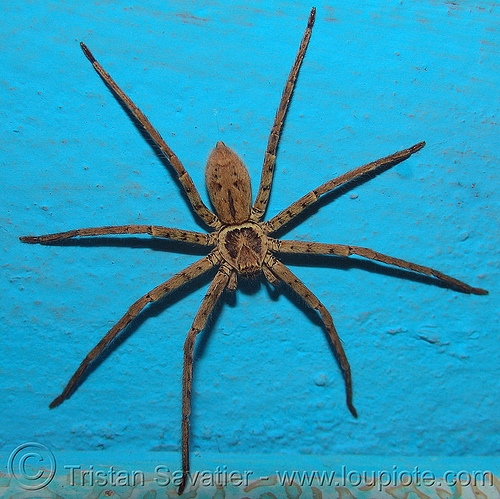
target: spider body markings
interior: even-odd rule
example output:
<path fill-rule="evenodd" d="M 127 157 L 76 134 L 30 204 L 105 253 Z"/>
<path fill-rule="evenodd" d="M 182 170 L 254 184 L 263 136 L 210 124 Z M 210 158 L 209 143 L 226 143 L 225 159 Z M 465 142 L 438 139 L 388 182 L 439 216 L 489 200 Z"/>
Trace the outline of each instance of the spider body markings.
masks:
<path fill-rule="evenodd" d="M 111 343 L 122 330 L 150 303 L 155 302 L 186 283 L 214 268 L 218 269 L 203 300 L 185 340 L 182 392 L 182 456 L 183 474 L 178 493 L 184 491 L 189 475 L 189 418 L 191 410 L 191 393 L 193 369 L 193 353 L 196 336 L 205 326 L 209 315 L 225 289 L 233 291 L 237 288 L 238 276 L 247 277 L 263 274 L 266 280 L 275 285 L 283 282 L 292 288 L 309 306 L 318 311 L 331 341 L 344 377 L 347 405 L 351 413 L 358 417 L 352 401 L 352 386 L 350 366 L 329 312 L 319 300 L 275 255 L 288 253 L 301 254 L 322 254 L 346 257 L 355 255 L 433 277 L 462 292 L 483 295 L 489 293 L 484 289 L 472 287 L 461 281 L 428 267 L 383 254 L 367 248 L 348 245 L 273 239 L 272 234 L 294 219 L 323 195 L 342 185 L 368 173 L 389 168 L 407 159 L 425 146 L 423 142 L 345 173 L 321 185 L 296 201 L 266 222 L 263 217 L 267 207 L 273 178 L 277 149 L 283 125 L 299 70 L 307 48 L 315 18 L 315 9 L 313 8 L 301 43 L 282 95 L 266 149 L 259 188 L 253 204 L 250 178 L 247 169 L 238 155 L 222 142 L 218 142 L 209 157 L 206 169 L 206 184 L 214 212 L 203 203 L 191 178 L 180 161 L 146 117 L 96 60 L 85 44 L 81 43 L 82 50 L 102 79 L 120 101 L 126 105 L 163 153 L 173 167 L 195 213 L 212 231 L 204 233 L 153 225 L 129 225 L 87 228 L 46 235 L 20 237 L 22 242 L 46 244 L 70 238 L 118 234 L 148 234 L 155 237 L 190 243 L 207 249 L 208 254 L 157 286 L 133 303 L 122 317 L 86 356 L 60 395 L 50 404 L 50 408 L 56 407 L 72 395 L 88 368 Z"/>
<path fill-rule="evenodd" d="M 223 229 L 219 234 L 219 239 L 218 248 L 225 262 L 231 267 L 233 271 L 245 277 L 249 277 L 259 273 L 262 269 L 263 264 L 268 252 L 268 239 L 262 230 L 259 224 L 248 222 L 240 225 L 232 226 Z"/>

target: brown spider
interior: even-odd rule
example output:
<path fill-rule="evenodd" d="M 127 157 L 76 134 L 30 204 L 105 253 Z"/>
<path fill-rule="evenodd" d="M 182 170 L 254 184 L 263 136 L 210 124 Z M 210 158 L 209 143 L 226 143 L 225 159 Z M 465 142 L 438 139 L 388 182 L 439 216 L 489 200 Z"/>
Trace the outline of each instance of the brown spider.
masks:
<path fill-rule="evenodd" d="M 182 398 L 182 452 L 183 474 L 178 494 L 184 490 L 189 474 L 189 418 L 191 410 L 191 394 L 194 344 L 197 335 L 205 326 L 208 318 L 218 299 L 225 289 L 236 291 L 238 276 L 249 277 L 262 273 L 273 286 L 282 281 L 287 284 L 311 307 L 319 312 L 332 343 L 345 380 L 347 406 L 352 414 L 358 417 L 352 402 L 352 387 L 350 366 L 329 312 L 313 293 L 283 264 L 275 257 L 275 253 L 322 254 L 344 256 L 356 255 L 434 277 L 464 293 L 487 294 L 486 290 L 472 287 L 454 278 L 430 268 L 382 254 L 367 248 L 348 245 L 275 239 L 270 236 L 292 220 L 326 193 L 371 171 L 390 167 L 407 159 L 426 144 L 421 142 L 411 147 L 355 169 L 325 183 L 307 194 L 266 222 L 262 221 L 267 206 L 274 173 L 276 154 L 282 128 L 299 70 L 307 48 L 315 18 L 315 8 L 312 8 L 306 29 L 282 95 L 267 145 L 259 189 L 255 200 L 252 205 L 251 183 L 247 169 L 238 155 L 219 140 L 209 156 L 206 169 L 206 184 L 214 212 L 203 203 L 189 175 L 179 160 L 145 116 L 95 59 L 84 43 L 80 44 L 84 53 L 103 80 L 133 114 L 165 155 L 173 166 L 195 212 L 212 230 L 208 234 L 153 225 L 127 225 L 78 229 L 49 235 L 20 237 L 23 242 L 44 244 L 68 238 L 117 234 L 148 234 L 152 236 L 199 245 L 210 250 L 207 255 L 178 273 L 137 300 L 85 358 L 61 394 L 49 406 L 54 408 L 70 397 L 87 368 L 146 305 L 159 299 L 214 267 L 218 270 L 204 298 L 185 341 Z"/>

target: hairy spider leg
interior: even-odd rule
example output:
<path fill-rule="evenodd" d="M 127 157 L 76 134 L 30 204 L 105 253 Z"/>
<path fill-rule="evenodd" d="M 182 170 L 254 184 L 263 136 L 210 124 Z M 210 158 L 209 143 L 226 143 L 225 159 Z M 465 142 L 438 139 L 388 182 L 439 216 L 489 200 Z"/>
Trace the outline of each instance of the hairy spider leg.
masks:
<path fill-rule="evenodd" d="M 284 88 L 280 102 L 271 131 L 267 147 L 265 154 L 259 189 L 252 208 L 252 215 L 250 220 L 256 222 L 261 220 L 265 213 L 267 207 L 274 174 L 277 149 L 286 115 L 300 68 L 304 58 L 311 35 L 315 19 L 316 10 L 313 6 L 310 13 L 307 26 L 304 34 L 294 63 Z"/>
<path fill-rule="evenodd" d="M 346 355 L 330 314 L 326 308 L 314 294 L 303 284 L 301 280 L 297 277 L 281 262 L 269 254 L 266 260 L 266 265 L 271 273 L 278 279 L 284 282 L 295 292 L 312 308 L 318 311 L 324 324 L 334 348 L 339 363 L 342 370 L 345 383 L 346 393 L 346 403 L 349 410 L 353 416 L 357 418 L 357 412 L 353 405 L 352 382 L 350 366 Z M 271 281 L 271 285 L 276 283 Z"/>
<path fill-rule="evenodd" d="M 264 227 L 266 234 L 273 233 L 302 213 L 306 208 L 316 202 L 323 195 L 331 191 L 341 185 L 369 172 L 383 168 L 391 167 L 407 159 L 425 146 L 425 142 L 419 142 L 413 146 L 385 157 L 356 168 L 329 181 L 314 189 L 290 205 L 268 221 L 264 223 Z"/>
<path fill-rule="evenodd" d="M 161 238 L 203 246 L 213 246 L 211 239 L 209 234 L 179 229 L 153 225 L 124 225 L 120 226 L 107 226 L 90 228 L 76 229 L 68 231 L 37 236 L 21 236 L 19 239 L 23 242 L 33 244 L 49 244 L 61 240 L 78 237 L 82 237 L 123 234 L 148 234 L 154 237 Z"/>
<path fill-rule="evenodd" d="M 194 211 L 208 226 L 216 228 L 220 227 L 220 223 L 216 215 L 210 210 L 206 206 L 201 199 L 199 194 L 191 178 L 178 158 L 166 143 L 159 133 L 152 125 L 146 116 L 122 90 L 94 57 L 91 52 L 82 41 L 80 45 L 84 53 L 102 79 L 118 98 L 129 109 L 167 158 L 176 171 L 179 179 Z"/>
<path fill-rule="evenodd" d="M 128 310 L 125 314 L 87 355 L 78 368 L 61 394 L 57 398 L 53 400 L 49 407 L 52 408 L 56 407 L 71 396 L 79 381 L 89 366 L 110 344 L 116 337 L 141 311 L 146 305 L 159 299 L 209 270 L 219 263 L 219 258 L 215 252 L 213 252 L 206 256 L 179 272 L 163 283 L 159 285 L 137 300 Z"/>
<path fill-rule="evenodd" d="M 413 271 L 414 272 L 434 277 L 464 293 L 480 295 L 486 295 L 489 291 L 479 288 L 475 288 L 453 277 L 449 276 L 431 268 L 380 253 L 367 248 L 349 245 L 287 240 L 279 240 L 270 238 L 272 250 L 281 253 L 304 254 L 319 254 L 345 256 L 357 255 L 372 260 Z"/>
<path fill-rule="evenodd" d="M 192 326 L 188 333 L 184 346 L 183 390 L 182 395 L 182 462 L 183 472 L 181 484 L 179 485 L 178 494 L 181 495 L 186 485 L 189 475 L 190 470 L 189 459 L 189 449 L 190 427 L 189 417 L 191 412 L 191 396 L 193 373 L 193 354 L 195 341 L 198 334 L 205 326 L 208 318 L 219 298 L 228 284 L 230 278 L 231 270 L 228 266 L 222 264 L 211 283 L 193 322 Z"/>

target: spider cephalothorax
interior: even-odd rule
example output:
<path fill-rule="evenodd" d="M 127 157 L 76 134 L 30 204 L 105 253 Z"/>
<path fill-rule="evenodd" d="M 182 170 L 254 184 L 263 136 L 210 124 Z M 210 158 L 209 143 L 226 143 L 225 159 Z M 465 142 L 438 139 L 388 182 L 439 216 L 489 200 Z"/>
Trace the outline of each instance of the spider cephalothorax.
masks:
<path fill-rule="evenodd" d="M 179 160 L 145 116 L 95 59 L 86 46 L 81 43 L 83 51 L 103 80 L 134 115 L 168 159 L 175 170 L 194 211 L 210 229 L 210 234 L 152 225 L 131 225 L 77 229 L 61 233 L 38 236 L 26 236 L 19 238 L 26 243 L 47 243 L 78 236 L 94 236 L 114 234 L 144 234 L 193 244 L 206 248 L 208 254 L 171 278 L 157 286 L 133 303 L 125 314 L 84 359 L 63 391 L 49 406 L 54 407 L 70 397 L 89 366 L 126 326 L 150 303 L 158 300 L 184 284 L 217 266 L 218 270 L 196 315 L 185 342 L 182 401 L 182 448 L 183 474 L 179 489 L 181 494 L 189 477 L 189 418 L 191 410 L 191 397 L 193 352 L 196 336 L 204 328 L 209 315 L 223 291 L 236 289 L 238 276 L 252 276 L 261 272 L 272 285 L 282 282 L 289 286 L 311 307 L 319 312 L 343 373 L 346 389 L 346 402 L 351 414 L 357 415 L 352 402 L 352 388 L 350 367 L 330 314 L 320 301 L 275 255 L 290 253 L 301 254 L 311 253 L 343 256 L 356 255 L 434 277 L 463 293 L 488 294 L 485 290 L 473 287 L 433 269 L 379 253 L 371 249 L 350 245 L 274 239 L 270 236 L 291 221 L 322 196 L 343 184 L 374 170 L 387 168 L 407 159 L 424 146 L 423 142 L 345 173 L 317 187 L 266 222 L 262 220 L 269 200 L 279 139 L 295 83 L 311 34 L 315 16 L 314 7 L 309 16 L 308 24 L 282 96 L 267 145 L 259 188 L 253 204 L 249 174 L 240 158 L 222 142 L 218 142 L 208 160 L 206 172 L 207 187 L 215 214 L 203 203 L 189 175 Z"/>
<path fill-rule="evenodd" d="M 219 234 L 219 242 L 218 247 L 221 255 L 225 262 L 229 264 L 234 271 L 244 276 L 251 276 L 261 271 L 268 249 L 268 241 L 259 224 L 249 222 L 238 225 L 229 226 L 222 229 Z"/>

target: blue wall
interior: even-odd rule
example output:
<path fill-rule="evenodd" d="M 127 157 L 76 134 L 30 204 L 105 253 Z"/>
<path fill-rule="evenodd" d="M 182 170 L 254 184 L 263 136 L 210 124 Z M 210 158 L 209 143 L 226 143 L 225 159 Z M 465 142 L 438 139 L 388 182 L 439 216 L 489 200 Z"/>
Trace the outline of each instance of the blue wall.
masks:
<path fill-rule="evenodd" d="M 319 454 L 494 455 L 500 451 L 498 272 L 498 115 L 498 9 L 486 2 L 353 2 L 317 3 L 317 21 L 283 134 L 268 218 L 307 191 L 352 168 L 426 139 L 428 145 L 410 160 L 334 198 L 286 234 L 287 238 L 357 244 L 438 269 L 491 292 L 489 296 L 468 296 L 422 279 L 356 259 L 295 259 L 289 264 L 331 311 L 352 366 L 358 421 L 346 410 L 343 380 L 318 318 L 290 294 L 278 294 L 257 282 L 226 298 L 197 347 L 191 441 L 194 452 Z M 180 446 L 180 403 L 183 341 L 209 282 L 203 282 L 146 311 L 70 399 L 54 411 L 47 409 L 86 354 L 137 298 L 198 258 L 176 245 L 139 238 L 84 242 L 58 246 L 21 245 L 18 236 L 93 226 L 142 222 L 202 231 L 170 171 L 143 137 L 88 63 L 77 44 L 81 39 L 143 110 L 187 167 L 205 200 L 204 163 L 217 139 L 238 150 L 257 186 L 267 138 L 283 86 L 305 27 L 311 2 L 165 2 L 160 0 L 123 2 L 2 2 L 0 19 L 2 182 L 1 350 L 2 396 L 0 447 L 11 448 L 25 441 L 40 441 L 55 450 L 178 450 Z"/>

